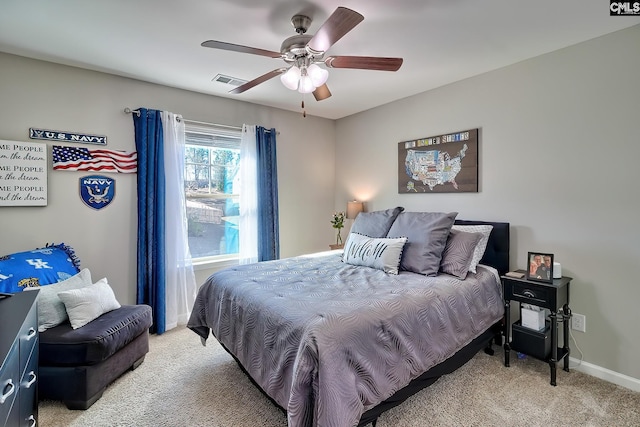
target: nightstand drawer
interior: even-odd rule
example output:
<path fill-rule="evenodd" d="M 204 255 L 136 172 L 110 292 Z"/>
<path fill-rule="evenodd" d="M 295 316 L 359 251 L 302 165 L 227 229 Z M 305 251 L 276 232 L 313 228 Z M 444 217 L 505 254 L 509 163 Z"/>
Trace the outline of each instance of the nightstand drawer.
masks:
<path fill-rule="evenodd" d="M 555 293 L 553 289 L 540 286 L 536 286 L 528 283 L 515 282 L 511 282 L 509 288 L 510 292 L 509 299 L 517 300 L 521 302 L 528 303 L 538 306 L 547 306 L 551 303 Z"/>

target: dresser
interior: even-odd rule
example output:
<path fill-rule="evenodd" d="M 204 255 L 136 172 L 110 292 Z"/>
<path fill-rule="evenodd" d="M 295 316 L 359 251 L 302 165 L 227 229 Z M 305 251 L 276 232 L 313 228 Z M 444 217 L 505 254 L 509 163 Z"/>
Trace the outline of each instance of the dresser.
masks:
<path fill-rule="evenodd" d="M 12 427 L 19 426 L 36 426 L 37 422 L 38 399 L 37 386 L 38 364 L 38 330 L 36 297 L 39 291 L 18 292 L 7 298 L 0 299 L 0 426 Z"/>

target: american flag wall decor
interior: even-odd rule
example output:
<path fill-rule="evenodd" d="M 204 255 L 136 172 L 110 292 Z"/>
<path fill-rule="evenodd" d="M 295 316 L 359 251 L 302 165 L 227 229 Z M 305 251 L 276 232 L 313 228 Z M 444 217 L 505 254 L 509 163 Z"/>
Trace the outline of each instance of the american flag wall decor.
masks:
<path fill-rule="evenodd" d="M 130 152 L 102 149 L 90 149 L 82 147 L 62 146 L 56 146 L 52 146 L 53 170 L 78 171 L 99 171 L 104 172 L 137 173 L 137 152 Z"/>

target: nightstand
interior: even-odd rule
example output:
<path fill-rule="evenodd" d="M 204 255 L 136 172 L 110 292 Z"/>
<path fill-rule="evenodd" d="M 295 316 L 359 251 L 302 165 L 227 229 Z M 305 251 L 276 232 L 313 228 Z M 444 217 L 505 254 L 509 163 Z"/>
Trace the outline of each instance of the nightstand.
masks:
<path fill-rule="evenodd" d="M 344 244 L 333 244 L 329 245 L 331 250 L 343 249 L 344 248 Z"/>
<path fill-rule="evenodd" d="M 569 372 L 569 320 L 571 316 L 571 311 L 569 307 L 569 287 L 572 277 L 553 278 L 553 283 L 546 283 L 511 277 L 501 276 L 505 306 L 505 325 L 504 334 L 505 338 L 504 351 L 506 368 L 510 366 L 510 351 L 512 350 L 539 358 L 548 362 L 550 366 L 551 385 L 556 386 L 556 374 L 557 364 L 564 359 L 564 370 Z M 545 331 L 528 330 L 529 334 L 525 337 L 515 346 L 510 342 L 511 328 L 510 309 L 511 301 L 516 301 L 520 303 L 526 303 L 550 310 L 550 355 L 541 357 L 545 350 L 533 351 L 531 345 L 544 345 Z M 558 322 L 563 323 L 563 347 L 558 347 Z M 562 313 L 558 314 L 558 307 L 562 307 Z M 523 348 L 515 348 L 519 346 Z"/>

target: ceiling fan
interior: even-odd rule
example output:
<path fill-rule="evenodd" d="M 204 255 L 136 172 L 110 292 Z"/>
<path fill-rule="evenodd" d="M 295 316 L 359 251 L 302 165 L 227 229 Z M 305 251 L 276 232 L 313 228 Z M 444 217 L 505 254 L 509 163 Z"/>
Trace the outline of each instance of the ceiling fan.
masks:
<path fill-rule="evenodd" d="M 338 7 L 322 25 L 314 35 L 305 34 L 312 22 L 310 17 L 303 15 L 296 15 L 292 17 L 291 22 L 297 34 L 286 39 L 281 45 L 280 52 L 272 51 L 214 40 L 205 41 L 201 45 L 206 47 L 283 59 L 289 65 L 271 71 L 237 87 L 229 92 L 236 94 L 242 93 L 279 75 L 284 86 L 292 90 L 297 90 L 301 93 L 312 93 L 317 101 L 330 97 L 331 93 L 325 83 L 328 77 L 328 71 L 317 64 L 322 64 L 326 67 L 333 68 L 361 69 L 387 71 L 397 71 L 403 63 L 403 58 L 356 56 L 324 56 L 328 49 L 361 22 L 365 19 L 361 14 L 345 7 Z"/>

